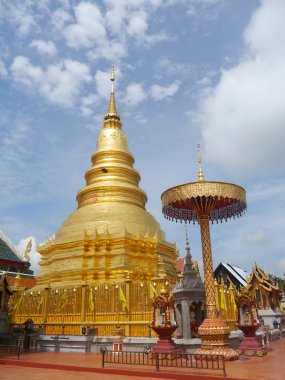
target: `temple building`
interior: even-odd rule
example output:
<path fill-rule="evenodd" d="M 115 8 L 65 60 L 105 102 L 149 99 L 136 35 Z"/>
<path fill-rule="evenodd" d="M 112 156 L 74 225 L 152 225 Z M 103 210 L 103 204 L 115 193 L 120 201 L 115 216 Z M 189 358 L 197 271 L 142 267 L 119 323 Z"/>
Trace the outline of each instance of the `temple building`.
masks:
<path fill-rule="evenodd" d="M 252 270 L 250 277 L 247 282 L 249 283 L 247 287 L 250 293 L 253 293 L 256 303 L 258 311 L 258 315 L 261 319 L 264 324 L 269 325 L 272 329 L 274 326 L 274 320 L 281 324 L 281 320 L 284 320 L 284 313 L 280 309 L 281 304 L 282 292 L 277 283 L 276 283 L 259 267 L 255 264 Z"/>
<path fill-rule="evenodd" d="M 30 265 L 29 260 L 23 259 L 19 251 L 16 247 L 4 233 L 0 230 L 0 270 L 5 271 L 17 272 L 28 273 L 32 274 L 33 272 L 29 269 Z"/>
<path fill-rule="evenodd" d="M 245 271 L 243 269 L 229 263 L 220 263 L 214 271 L 215 281 L 215 288 L 217 309 L 221 317 L 226 320 L 231 329 L 236 329 L 237 313 L 237 308 L 235 300 L 237 299 L 240 293 L 246 290 L 256 304 L 258 311 L 258 315 L 262 322 L 273 328 L 273 322 L 277 319 L 280 323 L 282 318 L 284 320 L 284 313 L 279 309 L 282 309 L 281 300 L 282 292 L 277 283 L 272 280 L 270 276 L 265 273 L 260 267 L 255 264 L 250 275 Z"/>
<path fill-rule="evenodd" d="M 105 116 L 103 126 L 97 138 L 96 150 L 91 157 L 92 166 L 85 172 L 86 185 L 77 194 L 78 207 L 65 221 L 53 237 L 37 248 L 41 255 L 40 270 L 36 285 L 31 292 L 24 293 L 24 302 L 15 299 L 14 323 L 23 323 L 29 315 L 34 321 L 36 325 L 44 325 L 46 333 L 60 333 L 63 325 L 67 334 L 80 334 L 82 323 L 98 329 L 99 335 L 111 334 L 116 326 L 121 328 L 127 336 L 149 336 L 149 324 L 152 319 L 152 298 L 161 288 L 175 283 L 176 275 L 175 261 L 177 257 L 176 245 L 166 241 L 165 235 L 157 221 L 146 209 L 147 195 L 139 186 L 140 175 L 133 165 L 135 160 L 129 150 L 127 137 L 122 130 L 122 124 L 116 107 L 114 85 L 115 75 L 112 69 L 111 79 L 112 85 L 108 110 Z"/>

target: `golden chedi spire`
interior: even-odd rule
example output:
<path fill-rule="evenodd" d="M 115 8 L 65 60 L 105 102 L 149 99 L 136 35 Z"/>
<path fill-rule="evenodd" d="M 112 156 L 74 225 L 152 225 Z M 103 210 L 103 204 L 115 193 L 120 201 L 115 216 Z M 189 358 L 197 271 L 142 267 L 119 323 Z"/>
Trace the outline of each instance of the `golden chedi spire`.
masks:
<path fill-rule="evenodd" d="M 100 283 L 121 280 L 127 275 L 139 271 L 148 276 L 155 276 L 156 258 L 159 254 L 165 264 L 166 274 L 174 279 L 176 274 L 174 261 L 177 255 L 175 246 L 165 241 L 165 235 L 157 221 L 145 208 L 147 197 L 145 192 L 139 187 L 140 175 L 133 165 L 135 160 L 129 150 L 127 138 L 122 129 L 122 125 L 116 105 L 114 84 L 115 80 L 115 71 L 112 67 L 111 78 L 111 88 L 110 99 L 107 112 L 104 119 L 103 126 L 98 135 L 95 152 L 91 156 L 91 166 L 85 173 L 86 184 L 77 194 L 78 207 L 65 221 L 59 229 L 54 237 L 38 248 L 41 255 L 41 273 L 37 279 L 39 288 L 50 282 L 51 287 L 79 283 L 85 278 L 88 283 L 96 281 Z"/>
<path fill-rule="evenodd" d="M 134 159 L 129 151 L 127 138 L 121 129 L 122 125 L 119 114 L 116 107 L 115 92 L 114 88 L 115 74 L 114 67 L 112 67 L 111 78 L 112 83 L 108 111 L 105 116 L 102 130 L 100 132 L 97 141 L 97 148 L 91 159 L 93 166 L 87 171 L 85 175 L 87 186 L 80 191 L 77 196 L 78 208 L 87 204 L 101 202 L 109 202 L 119 199 L 125 202 L 134 203 L 140 207 L 144 208 L 147 200 L 145 192 L 138 187 L 140 179 L 139 173 L 133 167 Z"/>
<path fill-rule="evenodd" d="M 116 108 L 115 95 L 114 85 L 115 79 L 115 73 L 114 66 L 112 66 L 112 69 L 110 79 L 112 83 L 108 111 L 105 116 L 104 127 L 106 127 L 110 125 L 111 123 L 110 124 L 109 120 L 116 120 L 120 121 L 120 117 L 118 113 Z M 116 123 L 119 128 L 121 127 L 121 123 Z"/>

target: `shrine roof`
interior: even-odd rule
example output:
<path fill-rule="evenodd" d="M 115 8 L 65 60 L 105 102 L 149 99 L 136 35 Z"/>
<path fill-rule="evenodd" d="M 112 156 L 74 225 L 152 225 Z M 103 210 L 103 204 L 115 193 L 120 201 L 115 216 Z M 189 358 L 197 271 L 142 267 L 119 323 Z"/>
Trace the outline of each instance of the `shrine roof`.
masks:
<path fill-rule="evenodd" d="M 177 269 L 177 272 L 181 273 L 183 269 L 185 262 L 185 257 L 180 257 L 182 258 L 179 258 L 175 261 Z"/>
<path fill-rule="evenodd" d="M 4 273 L 9 286 L 14 286 L 16 281 L 18 281 L 18 285 L 20 288 L 29 289 L 33 288 L 36 284 L 37 282 L 35 276 L 33 275 L 21 273 L 9 272 L 0 271 L 0 276 L 4 276 Z M 15 278 L 18 274 L 19 278 Z"/>
<path fill-rule="evenodd" d="M 247 286 L 247 281 L 246 279 L 248 275 L 246 271 L 241 268 L 231 264 L 222 262 L 220 265 L 224 266 L 224 268 L 236 278 L 243 286 Z"/>
<path fill-rule="evenodd" d="M 260 286 L 269 291 L 276 290 L 280 290 L 278 286 L 272 280 L 262 269 L 255 264 L 255 266 L 254 266 L 250 277 L 248 281 L 248 282 L 250 285 L 251 286 L 255 278 L 260 284 Z"/>

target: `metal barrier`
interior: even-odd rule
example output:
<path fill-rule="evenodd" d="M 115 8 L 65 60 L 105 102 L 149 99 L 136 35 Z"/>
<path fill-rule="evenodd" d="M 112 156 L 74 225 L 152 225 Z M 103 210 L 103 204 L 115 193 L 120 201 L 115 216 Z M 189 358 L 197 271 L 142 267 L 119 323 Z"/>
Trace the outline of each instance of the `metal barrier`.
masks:
<path fill-rule="evenodd" d="M 20 359 L 20 353 L 21 349 L 20 345 L 0 345 L 0 357 L 7 356 L 17 356 L 18 359 Z"/>
<path fill-rule="evenodd" d="M 112 351 L 108 351 L 105 347 L 101 349 L 102 357 L 102 367 L 104 368 L 106 364 L 122 364 L 137 365 L 154 366 L 158 372 L 161 367 L 181 368 L 207 370 L 218 370 L 222 371 L 224 377 L 226 377 L 225 360 L 223 355 L 214 355 L 192 354 L 181 354 L 151 353 L 127 351 L 118 352 Z"/>

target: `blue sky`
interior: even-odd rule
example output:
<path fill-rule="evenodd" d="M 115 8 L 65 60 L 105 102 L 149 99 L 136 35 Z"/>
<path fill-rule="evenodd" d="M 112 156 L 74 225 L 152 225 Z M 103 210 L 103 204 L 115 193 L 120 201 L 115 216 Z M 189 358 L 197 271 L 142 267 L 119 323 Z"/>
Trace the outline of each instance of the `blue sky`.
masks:
<path fill-rule="evenodd" d="M 84 184 L 84 174 L 90 165 L 90 161 L 107 107 L 110 88 L 109 75 L 111 65 L 115 63 L 117 105 L 130 146 L 136 160 L 135 165 L 142 177 L 141 186 L 148 194 L 147 208 L 161 224 L 171 242 L 176 241 L 184 256 L 184 226 L 166 221 L 161 214 L 160 194 L 168 187 L 197 180 L 197 144 L 200 143 L 205 177 L 210 180 L 220 180 L 239 184 L 247 189 L 248 211 L 241 219 L 213 226 L 211 231 L 214 267 L 221 261 L 230 262 L 249 271 L 255 262 L 266 271 L 281 276 L 285 273 L 284 199 L 285 187 L 284 170 L 285 148 L 285 74 L 284 25 L 285 4 L 284 0 L 113 0 L 91 1 L 47 0 L 0 0 L 0 126 L 1 130 L 0 153 L 0 192 L 1 196 L 0 229 L 17 245 L 22 239 L 21 250 L 27 236 L 33 236 L 40 243 L 53 234 L 76 207 L 75 194 Z M 190 225 L 189 231 L 192 256 L 201 262 L 201 253 L 199 227 Z"/>

